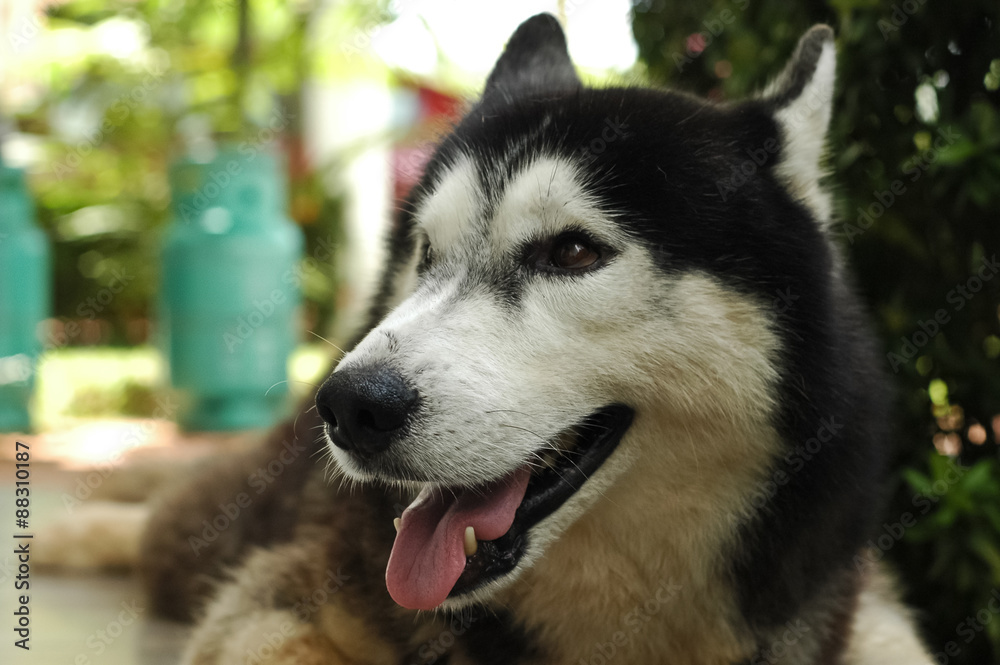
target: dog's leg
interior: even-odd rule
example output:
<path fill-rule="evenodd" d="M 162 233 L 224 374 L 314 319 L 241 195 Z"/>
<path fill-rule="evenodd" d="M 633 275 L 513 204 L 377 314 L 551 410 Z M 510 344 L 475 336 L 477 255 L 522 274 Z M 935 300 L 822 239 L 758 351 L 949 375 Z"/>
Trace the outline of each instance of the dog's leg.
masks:
<path fill-rule="evenodd" d="M 357 662 L 339 653 L 334 645 L 310 624 L 298 624 L 289 612 L 273 611 L 260 611 L 237 615 L 238 623 L 223 622 L 218 627 L 212 623 L 213 617 L 209 617 L 189 644 L 182 662 L 186 665 L 221 665 L 243 663 L 255 663 L 279 665 L 337 665 Z M 222 630 L 224 625 L 229 630 Z"/>
<path fill-rule="evenodd" d="M 182 483 L 175 484 L 159 497 L 147 524 L 140 549 L 139 570 L 156 612 L 180 620 L 191 620 L 226 569 L 238 564 L 250 547 L 290 540 L 297 519 L 302 485 L 315 466 L 320 422 L 313 409 L 304 406 L 298 418 L 272 430 L 257 448 L 236 454 L 226 453 L 206 462 Z"/>
<path fill-rule="evenodd" d="M 401 609 L 390 600 L 378 576 L 369 575 L 369 562 L 349 555 L 342 561 L 335 560 L 344 551 L 342 541 L 352 537 L 349 533 L 331 533 L 331 529 L 313 525 L 300 530 L 293 541 L 267 550 L 256 550 L 219 591 L 193 635 L 182 663 L 186 665 L 227 665 L 231 663 L 258 663 L 262 665 L 328 665 L 351 664 L 362 665 L 401 662 L 406 658 L 413 659 L 413 646 L 429 633 L 431 619 L 416 621 L 415 613 Z"/>
<path fill-rule="evenodd" d="M 32 560 L 38 566 L 48 568 L 84 570 L 119 568 L 125 569 L 134 566 L 138 557 L 140 538 L 150 515 L 149 506 L 143 503 L 122 503 L 90 500 L 69 513 L 37 530 Z"/>

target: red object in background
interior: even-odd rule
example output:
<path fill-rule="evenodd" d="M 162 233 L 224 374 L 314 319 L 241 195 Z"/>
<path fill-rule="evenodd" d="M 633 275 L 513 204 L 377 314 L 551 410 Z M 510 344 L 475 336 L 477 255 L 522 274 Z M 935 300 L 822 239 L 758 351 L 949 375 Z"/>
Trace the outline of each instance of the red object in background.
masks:
<path fill-rule="evenodd" d="M 417 89 L 420 102 L 421 120 L 428 119 L 440 119 L 455 120 L 459 115 L 463 103 L 462 99 L 420 85 Z"/>
<path fill-rule="evenodd" d="M 409 89 L 416 95 L 418 110 L 413 129 L 405 140 L 397 143 L 392 152 L 393 192 L 394 200 L 397 205 L 403 201 L 409 192 L 418 182 L 443 130 L 451 125 L 460 115 L 464 100 L 418 84 L 404 85 L 404 89 Z"/>

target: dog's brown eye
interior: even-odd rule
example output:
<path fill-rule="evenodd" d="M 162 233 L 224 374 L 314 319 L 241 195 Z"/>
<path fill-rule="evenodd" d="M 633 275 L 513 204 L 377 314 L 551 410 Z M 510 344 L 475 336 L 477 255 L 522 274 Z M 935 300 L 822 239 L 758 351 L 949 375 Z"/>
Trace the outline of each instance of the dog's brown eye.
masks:
<path fill-rule="evenodd" d="M 588 273 L 599 269 L 615 256 L 615 252 L 612 248 L 593 239 L 585 232 L 574 230 L 568 230 L 558 235 L 542 238 L 524 246 L 523 262 L 525 266 L 539 272 L 560 275 L 574 275 Z"/>
<path fill-rule="evenodd" d="M 601 258 L 599 251 L 580 238 L 565 238 L 557 241 L 553 247 L 550 260 L 553 267 L 563 270 L 576 271 L 585 270 L 594 266 Z"/>

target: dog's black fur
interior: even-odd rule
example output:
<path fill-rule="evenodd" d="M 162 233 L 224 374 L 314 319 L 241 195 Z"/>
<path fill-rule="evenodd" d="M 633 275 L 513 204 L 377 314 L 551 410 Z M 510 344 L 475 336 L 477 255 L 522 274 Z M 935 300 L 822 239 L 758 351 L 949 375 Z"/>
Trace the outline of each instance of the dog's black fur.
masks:
<path fill-rule="evenodd" d="M 789 479 L 770 496 L 754 521 L 742 525 L 733 571 L 744 613 L 764 632 L 785 622 L 841 572 L 854 567 L 851 559 L 871 536 L 882 501 L 888 414 L 887 392 L 868 326 L 847 279 L 835 269 L 834 249 L 802 202 L 793 200 L 773 171 L 782 158 L 780 146 L 744 185 L 723 196 L 718 181 L 743 165 L 769 141 L 784 142 L 773 113 L 796 98 L 814 73 L 822 44 L 833 37 L 828 27 L 814 29 L 803 39 L 779 90 L 768 98 L 720 106 L 670 91 L 635 88 L 588 89 L 581 86 L 569 59 L 561 30 L 553 18 L 544 14 L 521 25 L 489 79 L 483 97 L 438 149 L 413 197 L 423 198 L 458 152 L 491 155 L 497 146 L 522 145 L 521 151 L 479 161 L 485 191 L 497 191 L 535 153 L 578 158 L 583 151 L 596 185 L 594 190 L 608 211 L 622 211 L 619 222 L 637 239 L 649 247 L 664 271 L 704 270 L 762 302 L 775 303 L 774 319 L 783 341 L 782 406 L 778 424 L 788 455 L 823 433 L 825 422 L 841 428 L 798 470 L 779 458 L 773 472 L 786 471 Z M 391 256 L 408 255 L 412 220 L 405 207 Z M 588 148 L 610 120 L 623 129 L 625 135 L 603 142 L 600 152 Z M 516 304 L 517 285 L 506 284 L 501 293 Z M 542 114 L 553 118 L 545 131 L 536 131 Z"/>
<path fill-rule="evenodd" d="M 859 583 L 853 560 L 872 534 L 880 509 L 885 467 L 888 397 L 868 326 L 828 237 L 804 202 L 793 198 L 775 170 L 787 142 L 773 114 L 796 99 L 813 75 L 823 44 L 833 37 L 828 27 L 808 32 L 775 91 L 763 98 L 719 106 L 673 92 L 634 88 L 583 88 L 569 59 L 561 29 L 553 18 L 542 14 L 527 21 L 515 33 L 489 79 L 483 97 L 443 142 L 392 228 L 388 263 L 363 332 L 372 329 L 388 311 L 400 270 L 415 250 L 412 211 L 460 152 L 486 156 L 478 162 L 485 191 L 496 191 L 532 156 L 540 152 L 585 161 L 594 178 L 592 192 L 633 238 L 647 247 L 663 272 L 702 271 L 760 303 L 773 303 L 773 326 L 781 341 L 780 407 L 775 424 L 785 449 L 773 462 L 770 477 L 776 481 L 752 519 L 734 525 L 740 535 L 728 557 L 741 611 L 762 647 L 782 625 L 826 595 L 837 608 L 824 618 L 830 624 L 822 662 L 838 663 Z M 478 663 L 526 662 L 537 655 L 533 637 L 503 612 L 489 613 L 461 638 L 467 652 Z M 163 537 L 177 538 L 162 520 L 147 539 L 147 574 L 160 607 L 187 617 L 204 587 L 165 604 L 162 599 L 174 593 L 176 563 L 162 561 Z M 293 472 L 269 491 L 286 498 L 273 525 L 279 541 L 292 537 L 278 525 L 298 514 L 303 473 Z M 742 186 L 724 193 L 719 180 L 738 170 L 772 140 L 779 146 Z M 197 561 L 183 554 L 191 567 L 213 576 L 237 559 L 232 547 L 216 548 L 227 556 Z M 517 276 L 496 276 L 505 305 L 517 309 L 520 289 Z M 595 150 L 590 148 L 610 120 L 622 131 Z M 803 465 L 803 448 L 814 440 L 822 443 Z M 316 459 L 307 453 L 294 463 L 304 471 Z M 315 416 L 306 414 L 304 423 L 316 424 Z M 507 147 L 520 143 L 524 148 L 512 153 Z M 542 115 L 552 119 L 539 130 Z"/>

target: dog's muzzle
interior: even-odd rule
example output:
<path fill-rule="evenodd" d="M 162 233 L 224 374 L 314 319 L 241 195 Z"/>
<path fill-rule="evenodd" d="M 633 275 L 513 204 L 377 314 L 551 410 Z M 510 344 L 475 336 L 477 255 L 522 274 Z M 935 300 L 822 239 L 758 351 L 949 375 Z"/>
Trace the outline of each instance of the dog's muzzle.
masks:
<path fill-rule="evenodd" d="M 390 596 L 404 608 L 432 610 L 449 600 L 466 596 L 515 572 L 527 552 L 532 529 L 568 502 L 613 453 L 632 422 L 634 409 L 622 403 L 610 403 L 572 423 L 541 444 L 499 477 L 476 484 L 445 484 L 423 480 L 422 490 L 394 522 L 397 532 L 386 570 L 386 583 Z M 317 408 L 332 443 L 350 454 L 365 468 L 391 462 L 394 444 L 405 448 L 412 424 L 417 420 L 421 394 L 388 364 L 341 368 L 326 380 L 317 393 Z M 373 476 L 402 478 L 397 467 L 390 476 L 380 472 Z"/>

